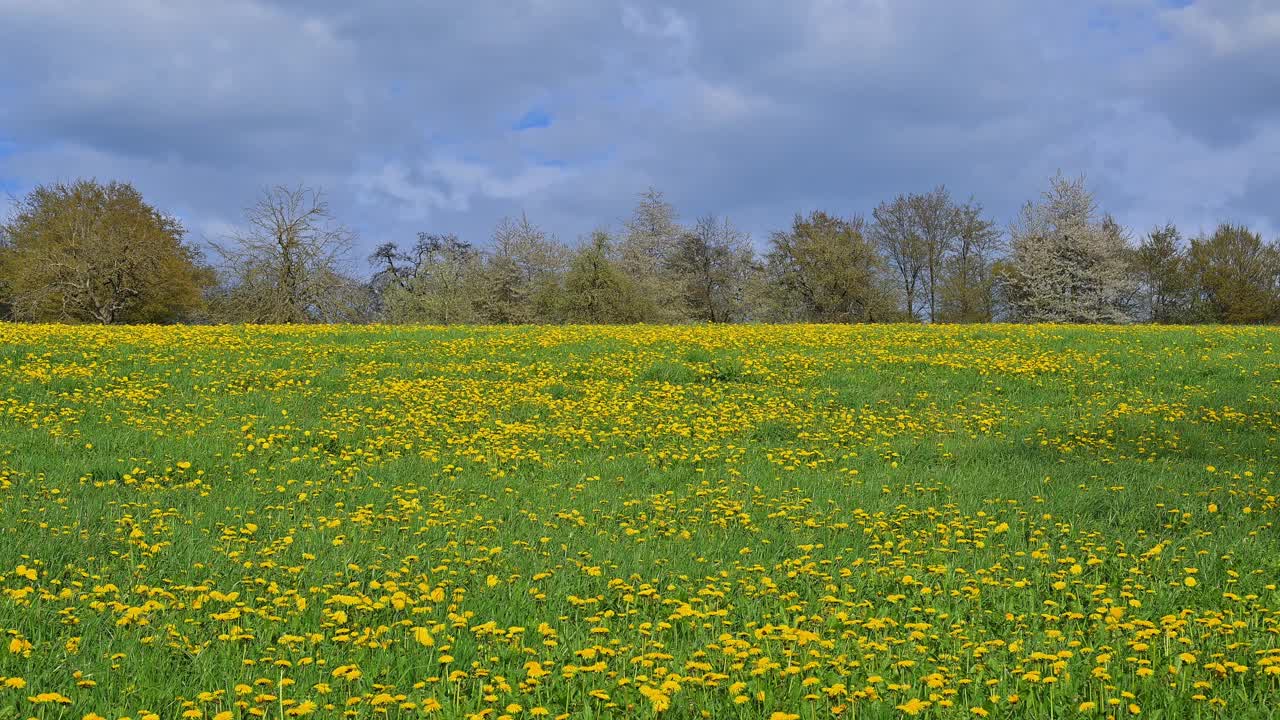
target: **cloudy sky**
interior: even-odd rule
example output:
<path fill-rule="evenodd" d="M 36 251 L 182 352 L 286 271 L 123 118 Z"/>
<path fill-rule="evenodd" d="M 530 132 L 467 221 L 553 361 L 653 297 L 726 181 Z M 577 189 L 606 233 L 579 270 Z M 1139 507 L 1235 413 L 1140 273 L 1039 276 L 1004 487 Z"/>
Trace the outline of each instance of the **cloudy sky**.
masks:
<path fill-rule="evenodd" d="M 1227 219 L 1249 223 L 1273 238 L 1280 229 L 1280 3 L 1275 0 L 787 0 L 714 0 L 675 4 L 597 0 L 418 2 L 311 0 L 0 0 L 0 190 L 19 194 L 36 184 L 85 176 L 132 181 L 154 203 L 182 217 L 196 238 L 225 234 L 264 185 L 305 183 L 325 188 L 340 219 L 361 233 L 363 253 L 382 240 L 410 242 L 418 230 L 449 232 L 483 243 L 497 218 L 521 212 L 569 242 L 599 225 L 617 224 L 646 186 L 662 188 L 687 219 L 710 212 L 729 216 L 762 241 L 800 210 L 866 213 L 883 198 L 944 184 L 960 197 L 975 196 L 1002 224 L 1057 171 L 1086 175 L 1104 207 L 1136 230 L 1172 219 L 1192 233 Z"/>

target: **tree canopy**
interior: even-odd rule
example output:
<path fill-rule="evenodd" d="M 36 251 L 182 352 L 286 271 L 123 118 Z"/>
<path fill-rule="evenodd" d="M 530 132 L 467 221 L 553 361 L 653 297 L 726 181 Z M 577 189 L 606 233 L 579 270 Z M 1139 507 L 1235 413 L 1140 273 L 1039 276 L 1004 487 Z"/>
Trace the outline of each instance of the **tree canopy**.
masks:
<path fill-rule="evenodd" d="M 204 265 L 198 252 L 184 242 L 186 230 L 176 218 L 148 204 L 129 183 L 80 180 L 39 186 L 18 201 L 11 216 L 0 228 L 0 291 L 12 317 L 19 320 L 96 323 L 161 323 L 188 319 L 204 307 L 203 291 L 213 283 L 213 273 Z"/>

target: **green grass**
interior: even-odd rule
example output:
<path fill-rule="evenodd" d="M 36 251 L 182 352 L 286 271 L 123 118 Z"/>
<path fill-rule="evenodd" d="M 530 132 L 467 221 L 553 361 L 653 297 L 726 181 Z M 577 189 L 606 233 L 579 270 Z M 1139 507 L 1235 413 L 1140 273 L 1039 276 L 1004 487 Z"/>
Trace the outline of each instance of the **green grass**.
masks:
<path fill-rule="evenodd" d="M 0 717 L 306 717 L 535 716 L 721 718 L 935 717 L 1130 717 L 1132 704 L 1144 717 L 1269 717 L 1280 700 L 1280 533 L 1275 526 L 1280 412 L 1280 331 L 1257 328 L 1090 328 L 1046 326 L 341 328 L 83 328 L 0 325 L 0 530 Z"/>

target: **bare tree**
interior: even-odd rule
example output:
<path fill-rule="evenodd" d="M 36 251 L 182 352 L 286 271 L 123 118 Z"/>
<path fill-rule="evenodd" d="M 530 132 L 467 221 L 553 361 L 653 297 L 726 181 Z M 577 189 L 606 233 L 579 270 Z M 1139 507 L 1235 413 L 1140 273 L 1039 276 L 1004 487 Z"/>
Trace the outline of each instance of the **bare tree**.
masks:
<path fill-rule="evenodd" d="M 642 194 L 630 218 L 626 221 L 624 234 L 616 249 L 616 261 L 619 268 L 627 277 L 633 289 L 633 308 L 644 321 L 669 322 L 685 319 L 686 313 L 681 301 L 680 283 L 670 270 L 670 259 L 685 231 L 679 225 L 675 208 L 666 200 L 661 191 L 651 187 Z"/>
<path fill-rule="evenodd" d="M 943 261 L 943 276 L 938 285 L 939 320 L 949 322 L 988 322 L 995 316 L 995 282 L 994 263 L 1001 249 L 1002 234 L 993 221 L 983 217 L 983 207 L 972 200 L 965 205 L 957 208 L 955 240 L 950 253 Z"/>
<path fill-rule="evenodd" d="M 870 229 L 870 234 L 886 258 L 902 289 L 906 316 L 912 320 L 918 320 L 916 301 L 918 289 L 922 279 L 929 271 L 930 253 L 917 225 L 913 204 L 913 197 L 900 196 L 891 202 L 881 203 L 873 212 L 874 223 Z"/>
<path fill-rule="evenodd" d="M 335 221 L 321 190 L 300 186 L 294 187 L 278 186 L 265 190 L 259 200 L 245 212 L 245 228 L 215 246 L 222 259 L 229 282 L 223 301 L 228 315 L 235 320 L 268 323 L 298 323 L 348 320 L 351 280 L 343 274 L 343 265 L 356 237 L 354 232 Z"/>
<path fill-rule="evenodd" d="M 382 291 L 393 285 L 402 288 L 407 288 L 409 281 L 418 274 L 426 260 L 425 256 L 428 246 L 420 241 L 407 251 L 402 251 L 395 242 L 387 242 L 378 246 L 369 258 L 370 264 L 375 268 L 371 284 L 375 289 Z"/>
<path fill-rule="evenodd" d="M 422 322 L 446 324 L 475 322 L 480 318 L 477 309 L 481 289 L 480 274 L 480 253 L 470 244 L 459 240 L 456 235 L 427 233 L 423 232 L 410 250 L 401 253 L 394 245 L 383 245 L 372 255 L 371 261 L 385 264 L 380 273 L 387 278 L 383 298 L 383 313 L 392 322 Z"/>
<path fill-rule="evenodd" d="M 907 200 L 913 222 L 924 250 L 928 298 L 929 319 L 931 323 L 937 321 L 938 287 L 941 281 L 943 262 L 953 249 L 957 233 L 958 210 L 944 186 L 939 186 L 928 193 L 910 195 Z"/>
<path fill-rule="evenodd" d="M 684 233 L 668 261 L 668 268 L 677 278 L 683 291 L 682 299 L 692 319 L 710 322 L 731 322 L 743 316 L 743 292 L 753 260 L 749 236 L 735 227 L 727 218 L 720 220 L 710 215 L 699 219 L 692 231 Z"/>
<path fill-rule="evenodd" d="M 927 318 L 930 323 L 939 320 L 940 293 L 951 257 L 956 248 L 962 215 L 945 187 L 940 186 L 927 193 L 902 195 L 877 207 L 873 213 L 875 221 L 872 234 L 898 278 L 903 291 L 906 315 L 914 320 Z M 922 287 L 924 296 L 917 311 L 917 300 Z"/>

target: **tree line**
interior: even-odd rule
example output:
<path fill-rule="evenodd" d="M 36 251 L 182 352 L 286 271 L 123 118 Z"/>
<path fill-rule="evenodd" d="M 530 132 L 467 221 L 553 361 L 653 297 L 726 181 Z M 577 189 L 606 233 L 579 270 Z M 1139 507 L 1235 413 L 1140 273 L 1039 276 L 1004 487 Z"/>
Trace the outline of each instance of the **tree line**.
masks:
<path fill-rule="evenodd" d="M 1241 225 L 1224 223 L 1208 234 L 1186 237 L 1171 223 L 1137 237 L 1100 209 L 1083 179 L 1057 174 L 1038 198 L 1025 204 L 1014 221 L 1002 229 L 975 200 L 959 201 L 944 187 L 885 200 L 865 216 L 812 211 L 769 235 L 763 253 L 729 218 L 708 215 L 686 223 L 656 188 L 641 194 L 629 218 L 618 228 L 601 227 L 570 247 L 523 217 L 501 219 L 483 247 L 450 234 L 421 232 L 411 244 L 383 243 L 369 255 L 364 273 L 352 258 L 358 235 L 335 218 L 322 192 L 305 186 L 269 188 L 246 211 L 239 230 L 198 250 L 177 218 L 151 205 L 128 183 L 85 180 L 40 186 L 16 201 L 0 228 L 0 317 L 14 321 L 118 324 L 187 322 L 508 324 L 545 323 L 935 322 L 1190 323 L 1262 324 L 1280 322 L 1280 246 Z"/>

